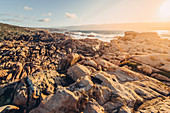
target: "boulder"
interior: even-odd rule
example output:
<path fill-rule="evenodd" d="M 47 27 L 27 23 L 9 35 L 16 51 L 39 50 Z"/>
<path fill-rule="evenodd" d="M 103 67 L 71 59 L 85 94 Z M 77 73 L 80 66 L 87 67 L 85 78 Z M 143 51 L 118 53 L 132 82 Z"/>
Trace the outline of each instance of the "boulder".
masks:
<path fill-rule="evenodd" d="M 148 74 L 150 75 L 152 72 L 152 70 L 150 66 L 146 65 L 142 64 L 144 65 L 138 66 L 138 69 L 142 71 L 143 73 Z"/>
<path fill-rule="evenodd" d="M 62 59 L 60 65 L 60 69 L 66 69 L 70 66 L 72 66 L 79 60 L 80 60 L 81 57 L 79 57 L 81 56 L 76 53 L 71 53 L 73 54 L 69 54 Z"/>
<path fill-rule="evenodd" d="M 79 64 L 77 64 L 73 66 L 68 69 L 67 74 L 71 76 L 73 80 L 78 81 L 76 80 L 87 75 L 90 75 L 92 73 L 88 70 L 89 69 L 84 66 Z"/>
<path fill-rule="evenodd" d="M 97 100 L 91 99 L 87 104 L 87 105 L 84 111 L 82 112 L 85 113 L 104 113 L 105 112 L 103 107 L 99 105 L 96 101 Z"/>
<path fill-rule="evenodd" d="M 118 108 L 119 108 L 124 105 L 123 101 L 120 99 L 115 100 L 114 102 L 108 101 L 110 102 L 105 103 L 103 107 L 104 107 L 105 111 L 110 112 L 114 111 L 112 110 Z"/>
<path fill-rule="evenodd" d="M 52 94 L 47 97 L 41 101 L 40 105 L 36 108 L 29 112 L 32 113 L 53 113 L 51 112 L 60 113 L 69 113 L 67 112 L 71 113 L 80 112 L 78 108 L 77 107 L 78 102 L 81 95 L 76 95 L 72 92 L 62 87 L 58 87 L 56 90 L 55 94 Z"/>
<path fill-rule="evenodd" d="M 91 82 L 91 77 L 89 76 L 85 76 L 83 77 L 82 77 L 73 84 L 69 86 L 69 90 L 72 91 L 74 91 L 85 92 L 83 91 L 88 92 L 94 85 L 92 81 Z"/>
<path fill-rule="evenodd" d="M 140 34 L 134 31 L 126 31 L 124 34 L 126 35 L 123 37 L 118 37 L 119 40 L 128 41 L 126 40 L 131 40 L 136 37 L 137 34 Z M 112 40 L 112 42 L 113 42 L 113 41 Z"/>
<path fill-rule="evenodd" d="M 94 37 L 94 35 L 89 35 L 86 37 Z"/>
<path fill-rule="evenodd" d="M 0 106 L 2 106 L 8 104 L 13 104 L 21 107 L 27 110 L 28 111 L 36 107 L 39 103 L 42 97 L 42 95 L 46 95 L 46 96 L 54 93 L 56 87 L 60 85 L 62 85 L 62 78 L 59 74 L 58 72 L 52 70 L 50 71 L 51 70 L 47 71 L 38 72 L 28 76 L 17 82 L 5 84 L 0 87 L 0 98 L 1 96 L 0 102 Z"/>
<path fill-rule="evenodd" d="M 126 35 L 124 36 L 128 35 L 132 35 L 134 38 L 138 33 L 134 31 L 126 31 L 124 34 Z"/>
<path fill-rule="evenodd" d="M 134 35 L 125 35 L 124 37 L 120 37 L 118 38 L 124 41 L 128 41 L 134 38 Z"/>
<path fill-rule="evenodd" d="M 122 106 L 119 111 L 118 113 L 132 113 L 132 110 L 126 106 Z"/>
<path fill-rule="evenodd" d="M 116 71 L 116 67 L 118 66 L 114 65 L 111 65 L 113 66 L 109 66 L 107 70 L 110 72 L 115 72 Z"/>
<path fill-rule="evenodd" d="M 116 94 L 109 88 L 99 84 L 102 84 L 98 82 L 100 80 L 96 79 L 96 81 L 92 80 L 95 84 L 91 90 L 90 90 L 88 95 L 90 95 L 88 96 L 96 100 L 98 104 L 103 106 L 105 109 L 105 103 L 110 102 L 111 98 L 114 98 L 118 96 L 113 94 Z"/>
<path fill-rule="evenodd" d="M 41 93 L 45 95 L 48 95 L 54 93 L 54 89 L 56 85 L 61 85 L 60 78 L 58 72 L 54 71 L 41 71 L 43 72 L 38 72 L 34 74 L 29 76 L 25 79 L 21 81 L 17 88 L 15 93 L 14 98 L 13 104 L 22 106 L 23 107 L 29 110 L 37 106 L 39 103 L 41 97 Z"/>
<path fill-rule="evenodd" d="M 95 61 L 97 65 L 101 65 L 103 68 L 107 68 L 108 66 L 108 62 L 106 60 L 100 58 L 93 60 Z"/>
<path fill-rule="evenodd" d="M 90 66 L 91 66 L 97 69 L 97 64 L 93 61 L 95 60 L 87 60 L 89 61 L 85 61 L 84 64 Z"/>

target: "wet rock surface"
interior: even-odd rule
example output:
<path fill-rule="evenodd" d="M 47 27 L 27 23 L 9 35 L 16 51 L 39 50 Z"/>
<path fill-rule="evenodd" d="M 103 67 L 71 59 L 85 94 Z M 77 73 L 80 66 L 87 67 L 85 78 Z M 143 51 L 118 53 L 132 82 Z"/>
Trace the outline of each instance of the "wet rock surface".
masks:
<path fill-rule="evenodd" d="M 170 103 L 169 99 L 170 93 L 170 82 L 169 78 L 170 74 L 169 66 L 170 60 L 170 41 L 165 39 L 160 39 L 156 33 L 148 33 L 126 32 L 124 37 L 120 37 L 116 40 L 112 40 L 111 43 L 105 42 L 95 39 L 73 39 L 67 35 L 56 33 L 49 33 L 48 31 L 16 27 L 2 24 L 1 29 L 0 56 L 0 112 L 5 113 L 15 113 L 19 112 L 28 113 L 81 113 L 130 113 L 135 112 L 139 113 L 160 112 L 170 112 Z"/>

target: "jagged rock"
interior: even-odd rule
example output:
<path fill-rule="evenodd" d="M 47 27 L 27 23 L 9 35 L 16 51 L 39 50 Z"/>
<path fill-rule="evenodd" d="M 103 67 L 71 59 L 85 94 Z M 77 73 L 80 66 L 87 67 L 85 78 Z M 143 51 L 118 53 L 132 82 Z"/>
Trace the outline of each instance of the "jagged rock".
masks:
<path fill-rule="evenodd" d="M 78 64 L 77 64 L 73 66 L 68 69 L 67 74 L 71 76 L 73 80 L 78 81 L 76 80 L 84 76 L 92 74 L 91 73 L 85 66 Z"/>
<path fill-rule="evenodd" d="M 29 103 L 27 102 L 29 97 L 31 97 L 31 95 L 29 95 L 29 91 L 27 89 L 26 83 L 22 82 L 18 85 L 18 86 L 15 93 L 14 94 L 14 99 L 13 104 L 19 105 L 23 105 L 21 106 L 25 108 L 30 107 L 26 105 Z"/>
<path fill-rule="evenodd" d="M 70 66 L 72 66 L 80 59 L 80 55 L 79 55 L 75 53 L 71 53 L 73 54 L 69 54 L 62 59 L 60 65 L 60 69 L 66 69 Z"/>
<path fill-rule="evenodd" d="M 6 74 L 9 76 L 6 77 L 6 81 L 10 80 L 15 81 L 17 81 L 22 78 L 22 74 L 23 68 L 22 63 L 16 62 L 9 62 L 5 63 L 4 69 L 5 68 L 10 69 L 9 74 Z"/>
<path fill-rule="evenodd" d="M 130 109 L 126 106 L 122 106 L 119 111 L 118 113 L 131 113 L 133 111 Z"/>
<path fill-rule="evenodd" d="M 138 69 L 147 74 L 151 74 L 152 72 L 152 70 L 150 66 L 146 65 L 140 65 L 142 66 L 137 66 Z"/>
<path fill-rule="evenodd" d="M 21 79 L 20 78 L 20 77 L 23 67 L 21 63 L 14 63 L 13 65 L 15 69 L 15 74 L 13 80 L 14 82 L 14 79 L 17 80 Z"/>
<path fill-rule="evenodd" d="M 90 61 L 85 61 L 84 64 L 87 65 L 91 66 L 95 68 L 97 68 L 97 64 L 92 60 L 88 60 Z"/>
<path fill-rule="evenodd" d="M 114 65 L 110 66 L 109 66 L 107 70 L 110 72 L 112 72 L 116 71 L 116 66 Z"/>
<path fill-rule="evenodd" d="M 113 74 L 112 76 L 106 73 L 102 72 L 99 73 L 94 76 L 102 81 L 101 84 L 105 86 L 110 88 L 113 91 L 112 94 L 118 94 L 122 96 L 120 97 L 123 97 L 126 102 L 129 103 L 128 106 L 133 106 L 135 102 L 136 100 L 137 102 L 137 100 L 142 102 L 144 100 L 141 98 L 145 98 L 149 99 L 152 98 L 159 96 L 163 94 L 164 95 L 168 95 L 169 93 L 168 91 L 163 88 L 165 90 L 160 91 L 161 89 L 155 87 L 161 87 L 156 85 L 158 84 L 154 84 L 150 85 L 152 84 L 148 82 L 145 82 L 145 86 L 151 86 L 146 88 L 143 89 L 135 84 L 136 85 L 129 84 L 126 86 L 130 86 L 132 89 L 131 85 L 134 87 L 133 92 L 132 94 L 132 90 L 131 88 L 131 92 L 127 87 L 123 86 L 117 82 L 116 78 L 113 77 Z M 156 93 L 156 92 L 152 90 L 155 89 L 157 89 L 155 90 L 161 93 L 161 94 Z M 143 76 L 139 75 L 138 75 L 138 79 L 142 79 L 141 78 Z M 156 82 L 155 80 L 152 81 Z M 128 95 L 128 97 L 125 96 Z M 140 95 L 142 97 L 139 97 Z M 146 79 L 147 81 L 147 76 Z M 149 91 L 150 93 L 147 92 Z M 139 96 L 137 96 L 138 94 Z M 139 77 L 140 76 L 141 76 L 141 77 Z M 115 81 L 112 81 L 113 80 Z"/>
<path fill-rule="evenodd" d="M 116 57 L 115 53 L 108 53 L 104 54 L 100 57 L 108 61 L 115 59 Z"/>
<path fill-rule="evenodd" d="M 39 89 L 45 94 L 49 94 L 54 93 L 54 87 L 55 85 L 59 85 L 63 84 L 61 82 L 61 78 L 58 72 L 53 70 L 47 70 L 49 71 L 44 71 L 38 72 L 27 78 L 27 80 L 28 84 L 34 88 L 35 87 L 37 88 L 35 89 Z"/>
<path fill-rule="evenodd" d="M 120 99 L 118 99 L 113 102 L 110 101 L 110 102 L 105 103 L 103 107 L 104 107 L 105 111 L 110 112 L 112 112 L 114 108 L 115 109 L 119 108 L 124 105 L 123 101 Z"/>
<path fill-rule="evenodd" d="M 150 54 L 148 55 L 134 55 L 132 58 L 132 59 L 141 63 L 149 65 L 153 67 L 167 71 L 170 71 L 170 64 L 167 60 L 170 56 L 170 55 L 166 55 L 156 54 Z"/>
<path fill-rule="evenodd" d="M 45 55 L 46 52 L 45 47 L 44 45 L 42 48 L 41 46 L 41 53 L 40 51 L 41 55 Z"/>
<path fill-rule="evenodd" d="M 54 93 L 55 87 L 57 87 L 57 85 L 62 85 L 62 81 L 61 77 L 58 72 L 54 71 L 50 70 L 52 71 L 46 71 L 38 72 L 34 74 L 27 77 L 28 78 L 23 78 L 21 81 L 13 83 L 8 85 L 2 86 L 0 95 L 1 97 L 0 105 L 8 104 L 12 104 L 11 103 L 16 105 L 21 106 L 28 111 L 32 109 L 38 105 L 39 104 L 42 97 L 41 95 L 49 95 Z"/>
<path fill-rule="evenodd" d="M 159 112 L 163 112 L 168 113 L 170 109 L 170 104 L 169 106 L 170 100 L 169 96 L 168 98 L 162 98 L 161 97 L 151 100 L 149 100 L 145 102 L 139 107 L 139 111 L 136 113 L 147 113 L 154 112 L 152 113 Z"/>
<path fill-rule="evenodd" d="M 15 113 L 19 112 L 19 107 L 12 105 L 6 105 L 1 107 L 0 108 L 0 113 Z"/>
<path fill-rule="evenodd" d="M 103 68 L 107 68 L 108 66 L 108 62 L 106 60 L 98 58 L 99 59 L 95 59 L 95 61 L 97 65 L 101 65 Z"/>
<path fill-rule="evenodd" d="M 94 37 L 94 35 L 88 35 L 88 37 Z"/>
<path fill-rule="evenodd" d="M 82 77 L 73 84 L 70 86 L 69 85 L 69 90 L 74 91 L 78 91 L 82 92 L 85 91 L 86 92 L 90 90 L 94 85 L 92 81 L 91 80 L 90 76 L 86 76 Z"/>
<path fill-rule="evenodd" d="M 50 49 L 55 50 L 56 50 L 56 47 L 53 45 L 51 45 Z"/>
<path fill-rule="evenodd" d="M 124 36 L 128 35 L 132 35 L 134 38 L 138 33 L 134 31 L 126 31 L 124 34 L 126 35 Z"/>
<path fill-rule="evenodd" d="M 132 35 L 126 35 L 123 37 L 119 37 L 119 39 L 124 41 L 128 41 L 134 38 L 134 36 Z"/>
<path fill-rule="evenodd" d="M 90 66 L 86 66 L 89 70 L 92 74 L 93 73 L 97 71 L 96 70 L 95 68 Z"/>
<path fill-rule="evenodd" d="M 0 78 L 5 77 L 8 75 L 9 70 L 0 70 Z"/>
<path fill-rule="evenodd" d="M 12 73 L 11 73 L 9 74 L 8 74 L 7 78 L 6 76 L 6 81 L 8 81 L 12 79 Z"/>
<path fill-rule="evenodd" d="M 101 84 L 108 87 L 116 92 L 117 92 L 117 89 L 115 89 L 114 84 L 114 83 L 116 80 L 115 76 L 113 75 L 112 77 L 108 74 L 105 72 L 101 71 L 96 73 L 95 73 L 94 77 L 98 78 L 101 82 Z M 110 79 L 111 78 L 113 79 Z"/>
<path fill-rule="evenodd" d="M 77 95 L 70 91 L 62 87 L 58 87 L 55 94 L 52 94 L 47 97 L 43 100 L 41 102 L 39 106 L 31 111 L 30 113 L 36 113 L 34 112 L 41 113 L 54 112 L 58 113 L 56 112 L 64 113 L 68 112 L 71 113 L 80 112 L 79 109 L 81 108 L 77 108 L 78 101 L 80 101 L 79 99 L 81 96 L 81 94 L 79 94 Z"/>
<path fill-rule="evenodd" d="M 167 77 L 160 74 L 155 73 L 150 76 L 154 78 L 155 78 L 161 81 L 165 81 L 170 82 L 170 78 Z"/>
<path fill-rule="evenodd" d="M 105 86 L 99 84 L 102 84 L 100 82 L 102 81 L 97 80 L 99 81 L 95 80 L 97 81 L 92 80 L 95 84 L 91 90 L 90 90 L 88 95 L 92 98 L 96 100 L 98 103 L 99 104 L 104 106 L 102 107 L 105 107 L 105 103 L 109 102 L 110 100 L 111 102 L 111 99 L 118 96 L 119 95 L 117 95 L 109 88 Z"/>
<path fill-rule="evenodd" d="M 22 52 L 18 55 L 24 58 L 26 58 L 26 56 L 25 52 Z"/>
<path fill-rule="evenodd" d="M 66 49 L 67 53 L 67 54 L 71 54 L 72 52 L 72 50 L 73 49 L 70 48 Z"/>
<path fill-rule="evenodd" d="M 0 106 L 14 104 L 18 106 L 22 112 L 48 112 L 99 112 L 103 113 L 118 112 L 160 112 L 169 110 L 169 99 L 166 98 L 170 95 L 170 90 L 168 86 L 166 86 L 170 81 L 161 75 L 165 75 L 169 76 L 170 52 L 170 40 L 162 39 L 155 33 L 147 33 L 125 32 L 125 36 L 119 37 L 111 41 L 111 43 L 107 43 L 96 39 L 73 39 L 63 34 L 56 33 L 52 33 L 42 30 L 32 30 L 24 28 L 13 28 L 16 30 L 8 30 L 4 31 L 5 27 L 0 30 L 0 34 L 5 40 L 1 40 L 0 47 L 0 68 L 2 72 L 6 70 L 6 72 L 0 74 L 1 83 L 0 86 Z M 126 61 L 134 62 L 135 66 L 123 66 L 122 62 Z M 54 71 L 41 71 L 51 69 L 58 70 L 58 72 Z M 161 82 L 150 77 L 154 77 L 162 81 Z M 22 32 L 15 32 L 18 30 L 22 30 Z M 144 74 L 150 75 L 146 77 Z M 22 34 L 24 29 L 25 33 Z M 155 103 L 153 102 L 155 98 Z"/>
<path fill-rule="evenodd" d="M 99 105 L 96 101 L 97 100 L 91 99 L 87 104 L 86 109 L 82 112 L 85 113 L 104 113 L 105 112 L 103 107 Z"/>
<path fill-rule="evenodd" d="M 56 81 L 60 81 L 56 77 L 60 75 L 55 71 L 44 71 L 31 75 L 33 76 L 29 76 L 23 81 L 19 84 L 16 90 L 16 92 L 14 96 L 14 99 L 13 104 L 22 106 L 23 107 L 29 110 L 35 107 L 39 104 L 41 96 L 41 93 L 48 95 L 54 93 L 54 85 L 58 82 Z"/>
<path fill-rule="evenodd" d="M 136 37 L 136 35 L 140 34 L 139 33 L 132 31 L 126 31 L 124 34 L 126 35 L 122 37 L 118 37 L 119 40 L 127 41 L 131 40 Z"/>

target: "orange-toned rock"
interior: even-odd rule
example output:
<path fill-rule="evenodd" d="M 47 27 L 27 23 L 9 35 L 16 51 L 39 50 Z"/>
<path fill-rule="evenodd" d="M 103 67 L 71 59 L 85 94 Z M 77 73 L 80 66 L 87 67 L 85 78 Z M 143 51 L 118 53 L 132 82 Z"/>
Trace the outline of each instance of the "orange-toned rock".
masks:
<path fill-rule="evenodd" d="M 2 77 L 6 77 L 8 74 L 9 70 L 0 70 L 0 79 Z"/>
<path fill-rule="evenodd" d="M 84 66 L 79 64 L 77 64 L 73 66 L 68 69 L 67 74 L 71 76 L 73 80 L 78 81 L 76 80 L 84 76 L 89 75 L 92 73 L 88 70 L 89 69 Z"/>

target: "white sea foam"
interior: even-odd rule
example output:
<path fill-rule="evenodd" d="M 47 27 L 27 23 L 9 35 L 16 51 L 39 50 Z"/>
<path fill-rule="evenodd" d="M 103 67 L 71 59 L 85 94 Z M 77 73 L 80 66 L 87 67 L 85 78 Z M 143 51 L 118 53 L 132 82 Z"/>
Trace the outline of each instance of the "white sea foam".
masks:
<path fill-rule="evenodd" d="M 98 39 L 106 42 L 110 42 L 111 39 L 112 41 L 115 37 L 120 36 L 124 36 L 124 32 L 126 31 L 67 31 L 66 35 L 70 35 L 71 36 L 75 39 L 83 39 L 87 38 L 94 39 Z M 156 30 L 152 31 L 136 31 L 139 32 L 157 32 L 158 34 L 161 38 L 165 38 L 170 39 L 170 31 L 166 30 Z M 63 31 L 61 32 L 60 33 L 65 33 L 66 31 L 65 32 Z M 60 32 L 56 31 L 57 32 L 59 33 Z"/>
<path fill-rule="evenodd" d="M 115 38 L 113 37 L 119 36 L 123 36 L 124 35 L 123 31 L 118 33 L 112 33 L 114 32 L 110 33 L 108 32 L 107 34 L 107 31 L 94 31 L 96 32 L 90 31 L 92 32 L 88 31 L 81 31 L 83 32 L 79 31 L 77 32 L 73 31 L 73 33 L 71 30 L 69 35 L 76 39 L 83 39 L 88 38 L 93 39 L 97 39 L 107 42 L 111 42 L 109 41 Z"/>

